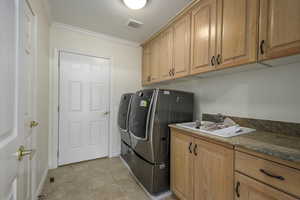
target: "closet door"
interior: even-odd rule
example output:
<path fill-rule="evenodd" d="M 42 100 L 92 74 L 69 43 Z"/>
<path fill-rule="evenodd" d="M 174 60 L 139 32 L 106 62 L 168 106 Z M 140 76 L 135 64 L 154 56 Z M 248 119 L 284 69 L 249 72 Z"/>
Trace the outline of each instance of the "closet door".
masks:
<path fill-rule="evenodd" d="M 173 27 L 174 31 L 174 61 L 174 68 L 173 70 L 175 78 L 177 78 L 188 75 L 190 67 L 190 46 L 191 42 L 190 37 L 191 22 L 190 18 L 191 16 L 189 14 L 181 18 L 176 22 L 175 23 Z"/>
<path fill-rule="evenodd" d="M 219 0 L 219 6 L 218 13 L 220 13 L 218 20 L 218 49 L 217 60 L 218 68 L 223 68 L 241 65 L 244 64 L 252 63 L 257 61 L 257 54 L 258 28 L 259 0 Z"/>
<path fill-rule="evenodd" d="M 192 21 L 191 31 L 192 29 L 191 38 L 191 74 L 195 74 L 203 72 L 207 72 L 213 70 L 214 70 L 214 65 L 216 64 L 215 60 L 216 40 L 216 28 L 217 6 L 217 0 L 202 0 L 195 7 L 192 11 L 191 17 Z"/>
<path fill-rule="evenodd" d="M 260 19 L 260 31 L 259 36 L 260 44 L 259 59 L 264 60 L 276 58 L 295 54 L 300 53 L 300 0 L 261 0 Z"/>

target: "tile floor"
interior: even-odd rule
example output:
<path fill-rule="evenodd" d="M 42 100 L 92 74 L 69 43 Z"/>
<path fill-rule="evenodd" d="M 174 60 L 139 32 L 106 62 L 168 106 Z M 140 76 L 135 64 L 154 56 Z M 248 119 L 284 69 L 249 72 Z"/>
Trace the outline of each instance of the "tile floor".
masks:
<path fill-rule="evenodd" d="M 74 164 L 65 166 L 49 171 L 47 179 L 42 192 L 45 196 L 44 200 L 146 200 L 150 199 L 132 177 L 120 158 L 105 158 Z M 174 196 L 166 198 L 166 200 L 176 200 Z M 54 177 L 54 182 L 50 184 L 50 177 Z"/>

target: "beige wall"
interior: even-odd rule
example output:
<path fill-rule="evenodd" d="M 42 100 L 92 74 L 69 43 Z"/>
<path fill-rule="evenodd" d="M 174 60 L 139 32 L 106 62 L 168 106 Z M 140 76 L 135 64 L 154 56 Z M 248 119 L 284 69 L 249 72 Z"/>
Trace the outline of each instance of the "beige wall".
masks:
<path fill-rule="evenodd" d="M 200 78 L 188 78 L 188 80 L 175 81 L 168 84 L 159 84 L 158 87 L 169 88 L 191 91 L 195 93 L 195 118 L 199 119 L 201 113 L 221 113 L 236 116 L 271 120 L 275 120 L 291 122 L 300 122 L 300 94 L 299 90 L 300 84 L 300 63 L 296 63 L 287 65 L 270 68 L 266 67 L 262 69 L 245 72 L 233 73 L 229 75 L 220 75 L 212 77 Z"/>
<path fill-rule="evenodd" d="M 37 187 L 39 186 L 45 173 L 48 168 L 48 150 L 49 116 L 49 30 L 49 23 L 48 14 L 47 10 L 41 0 L 28 0 L 36 16 L 37 22 L 37 81 L 36 88 L 37 86 L 36 100 L 37 104 L 36 113 L 36 120 L 40 123 L 36 130 L 37 137 L 36 140 L 37 158 L 36 156 L 37 164 L 36 169 L 37 173 L 35 182 Z"/>
<path fill-rule="evenodd" d="M 123 93 L 130 92 L 134 92 L 141 88 L 141 49 L 137 44 L 102 35 L 89 32 L 76 28 L 63 25 L 53 25 L 51 28 L 51 54 L 52 68 L 53 72 L 51 73 L 53 82 L 51 86 L 53 92 L 57 86 L 57 61 L 56 50 L 67 50 L 73 52 L 81 53 L 94 56 L 110 58 L 112 59 L 112 75 L 111 79 L 112 89 L 111 93 L 112 97 L 111 108 L 110 145 L 111 145 L 110 152 L 110 156 L 119 155 L 120 151 L 120 135 L 117 126 L 117 114 L 120 98 Z M 54 116 L 51 117 L 53 124 L 52 136 L 57 137 L 56 118 L 55 108 L 53 108 Z M 57 102 L 57 96 L 53 93 L 51 104 L 55 106 Z M 51 144 L 52 149 L 51 150 L 52 155 L 55 154 L 56 142 L 54 138 L 54 143 Z M 51 160 L 50 166 L 54 167 L 56 160 Z"/>

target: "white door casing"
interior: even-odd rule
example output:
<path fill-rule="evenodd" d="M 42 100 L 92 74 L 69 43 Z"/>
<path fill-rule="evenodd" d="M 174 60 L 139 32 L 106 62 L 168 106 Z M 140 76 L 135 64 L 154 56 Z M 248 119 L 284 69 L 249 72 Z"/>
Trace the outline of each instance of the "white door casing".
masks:
<path fill-rule="evenodd" d="M 24 137 L 23 104 L 23 99 L 22 90 L 23 92 L 24 69 L 19 66 L 19 6 L 19 0 L 0 0 L 0 25 L 1 29 L 0 42 L 1 45 L 0 50 L 0 164 L 0 200 L 12 200 L 21 199 L 18 195 L 18 183 L 19 181 L 18 176 L 21 169 L 20 163 L 17 159 L 17 150 L 23 141 Z"/>
<path fill-rule="evenodd" d="M 59 165 L 61 165 L 104 157 L 108 156 L 108 151 L 109 143 L 108 139 L 109 129 L 109 107 L 110 93 L 109 80 L 110 74 L 109 63 L 109 59 L 88 56 L 65 52 L 60 52 L 60 86 L 59 99 L 60 103 L 59 116 Z"/>
<path fill-rule="evenodd" d="M 36 149 L 36 135 L 35 126 L 31 125 L 35 118 L 36 104 L 36 100 L 35 96 L 36 92 L 36 30 L 35 17 L 33 12 L 27 1 L 23 0 L 20 3 L 20 65 L 24 70 L 23 92 L 24 98 L 24 114 L 23 112 L 24 120 L 24 141 L 22 145 L 27 149 Z M 36 186 L 35 180 L 37 171 L 36 170 L 36 155 L 35 153 L 30 157 L 24 157 L 21 163 L 18 188 L 19 188 L 18 193 L 22 196 L 24 200 L 31 200 L 35 194 Z"/>

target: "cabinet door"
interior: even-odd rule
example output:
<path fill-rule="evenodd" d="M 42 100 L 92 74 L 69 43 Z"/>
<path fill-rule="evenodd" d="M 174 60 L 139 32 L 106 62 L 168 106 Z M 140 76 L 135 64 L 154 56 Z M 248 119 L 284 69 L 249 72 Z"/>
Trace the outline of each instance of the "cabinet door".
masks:
<path fill-rule="evenodd" d="M 260 43 L 262 43 L 262 52 L 260 49 L 259 58 L 261 60 L 263 60 L 281 57 L 295 54 L 300 53 L 300 0 L 261 0 L 260 19 L 260 31 L 259 35 Z"/>
<path fill-rule="evenodd" d="M 191 42 L 190 37 L 190 32 L 191 26 L 190 19 L 190 15 L 186 15 L 176 22 L 173 27 L 174 33 L 174 74 L 175 78 L 177 78 L 182 77 L 188 75 L 190 67 L 190 46 Z"/>
<path fill-rule="evenodd" d="M 150 58 L 150 66 L 151 82 L 155 82 L 159 81 L 160 75 L 160 37 L 158 37 L 151 41 Z"/>
<path fill-rule="evenodd" d="M 219 0 L 220 3 L 218 11 L 220 14 L 218 18 L 218 54 L 217 56 L 218 68 L 223 68 L 241 65 L 256 62 L 257 58 L 258 44 L 257 45 L 258 37 L 258 28 L 259 6 L 259 0 Z"/>
<path fill-rule="evenodd" d="M 215 64 L 214 58 L 216 51 L 216 30 L 217 4 L 217 0 L 202 0 L 195 7 L 192 11 L 192 20 L 191 31 L 192 29 L 191 38 L 191 73 L 193 74 L 210 71 L 214 69 L 213 65 Z"/>
<path fill-rule="evenodd" d="M 168 29 L 161 34 L 161 41 L 160 52 L 161 52 L 160 56 L 161 56 L 160 63 L 161 71 L 160 69 L 161 80 L 167 80 L 172 78 L 172 74 L 171 72 L 173 68 L 173 31 L 172 27 Z"/>
<path fill-rule="evenodd" d="M 235 199 L 238 200 L 296 200 L 296 198 L 294 198 L 282 192 L 271 187 L 261 183 L 251 178 L 245 176 L 239 173 L 235 173 Z"/>
<path fill-rule="evenodd" d="M 193 180 L 192 178 L 193 174 L 193 156 L 189 149 L 193 147 L 192 146 L 193 138 L 189 136 L 181 134 L 175 130 L 172 130 L 171 143 L 171 189 L 179 199 L 184 200 L 193 200 Z"/>
<path fill-rule="evenodd" d="M 151 80 L 150 73 L 150 49 L 148 45 L 146 45 L 143 47 L 143 51 L 142 66 L 142 84 L 145 85 L 149 84 L 150 80 Z"/>
<path fill-rule="evenodd" d="M 234 179 L 233 158 L 233 150 L 226 148 L 222 146 L 211 143 L 206 142 L 198 139 L 194 139 L 195 145 L 194 150 L 195 157 L 194 158 L 194 200 L 232 200 L 233 198 Z"/>

